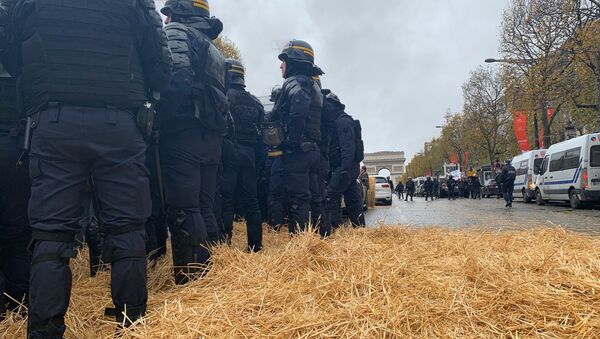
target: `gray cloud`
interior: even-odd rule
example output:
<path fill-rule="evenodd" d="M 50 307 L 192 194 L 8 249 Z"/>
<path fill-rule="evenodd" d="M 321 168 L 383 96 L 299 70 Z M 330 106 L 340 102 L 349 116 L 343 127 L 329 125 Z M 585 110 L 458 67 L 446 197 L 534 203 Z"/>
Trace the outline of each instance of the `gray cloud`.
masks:
<path fill-rule="evenodd" d="M 257 95 L 267 95 L 273 86 L 282 83 L 276 49 L 293 37 L 306 40 L 315 48 L 317 63 L 327 73 L 323 78 L 324 87 L 333 89 L 346 104 L 349 113 L 362 120 L 367 151 L 404 150 L 410 156 L 421 149 L 425 141 L 438 134 L 435 126 L 440 124 L 447 109 L 458 110 L 462 108 L 461 84 L 467 79 L 468 73 L 488 57 L 497 55 L 498 35 L 502 11 L 507 6 L 507 0 L 398 0 L 394 1 L 320 0 L 210 0 L 212 14 L 223 20 L 225 27 L 224 34 L 237 44 L 242 53 L 247 70 L 249 89 Z"/>

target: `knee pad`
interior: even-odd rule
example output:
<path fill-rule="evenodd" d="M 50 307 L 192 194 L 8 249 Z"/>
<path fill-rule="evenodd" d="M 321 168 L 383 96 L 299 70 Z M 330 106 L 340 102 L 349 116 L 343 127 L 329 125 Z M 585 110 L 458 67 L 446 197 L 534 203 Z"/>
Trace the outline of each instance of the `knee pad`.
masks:
<path fill-rule="evenodd" d="M 131 233 L 140 231 L 145 232 L 145 226 L 142 224 L 135 224 L 126 227 L 114 228 L 107 231 L 108 239 L 104 241 L 103 256 L 104 262 L 109 262 L 114 264 L 125 259 L 146 259 L 146 255 L 145 246 L 143 246 L 139 249 L 134 249 L 128 248 L 124 249 L 115 247 L 110 238 L 120 236 Z"/>
<path fill-rule="evenodd" d="M 28 248 L 32 254 L 31 265 L 34 266 L 40 263 L 51 261 L 62 262 L 68 265 L 70 260 L 74 257 L 74 251 L 59 253 L 60 252 L 36 254 L 35 251 L 35 246 L 41 242 L 57 242 L 65 244 L 72 249 L 73 248 L 76 234 L 74 232 L 66 231 L 50 231 L 32 230 L 32 239 Z"/>

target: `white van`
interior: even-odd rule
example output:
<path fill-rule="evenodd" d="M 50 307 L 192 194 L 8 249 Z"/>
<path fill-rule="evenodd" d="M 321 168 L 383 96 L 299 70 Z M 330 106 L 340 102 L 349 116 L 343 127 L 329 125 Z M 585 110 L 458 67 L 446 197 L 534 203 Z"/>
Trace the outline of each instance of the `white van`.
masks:
<path fill-rule="evenodd" d="M 585 205 L 591 205 L 600 203 L 600 134 L 589 134 L 560 143 L 554 145 L 549 148 L 544 159 L 540 172 L 537 178 L 536 201 L 540 206 L 551 200 L 558 201 L 569 201 L 572 208 L 581 208 Z"/>
<path fill-rule="evenodd" d="M 546 152 L 543 148 L 542 150 L 535 150 L 526 152 L 514 157 L 512 160 L 512 164 L 516 171 L 516 175 L 514 191 L 514 196 L 522 198 L 525 203 L 529 203 L 535 199 L 535 181 L 537 173 L 541 167 Z"/>

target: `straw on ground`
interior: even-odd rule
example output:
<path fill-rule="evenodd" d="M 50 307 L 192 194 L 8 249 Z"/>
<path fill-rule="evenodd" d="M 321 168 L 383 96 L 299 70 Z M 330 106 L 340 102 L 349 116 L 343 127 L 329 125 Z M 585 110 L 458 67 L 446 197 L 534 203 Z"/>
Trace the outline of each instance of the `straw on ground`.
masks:
<path fill-rule="evenodd" d="M 353 337 L 372 338 L 443 337 L 538 337 L 543 338 L 600 337 L 600 239 L 568 233 L 561 229 L 517 232 L 459 231 L 432 228 L 419 230 L 399 227 L 343 231 L 324 241 L 309 233 L 290 240 L 286 234 L 265 234 L 265 251 L 258 254 L 244 254 L 245 233 L 241 225 L 236 225 L 236 246 L 215 248 L 212 270 L 205 278 L 182 287 L 174 286 L 168 258 L 149 271 L 150 296 L 147 316 L 133 328 L 120 335 L 125 338 L 274 338 Z M 74 276 L 73 296 L 67 319 L 67 338 L 113 338 L 116 325 L 102 316 L 104 308 L 111 305 L 108 285 L 109 273 L 103 273 L 96 278 L 89 278 L 86 256 L 82 254 L 72 265 Z M 24 336 L 26 325 L 22 318 L 12 314 L 0 327 L 0 337 L 15 338 Z"/>

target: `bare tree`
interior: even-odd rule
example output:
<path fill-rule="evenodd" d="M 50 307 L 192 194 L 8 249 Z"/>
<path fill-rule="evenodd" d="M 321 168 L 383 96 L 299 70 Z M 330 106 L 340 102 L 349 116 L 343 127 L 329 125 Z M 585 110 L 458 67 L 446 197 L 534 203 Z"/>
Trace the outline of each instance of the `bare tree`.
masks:
<path fill-rule="evenodd" d="M 556 87 L 554 81 L 569 65 L 571 58 L 564 48 L 565 44 L 571 39 L 576 26 L 573 19 L 574 7 L 573 0 L 512 0 L 509 7 L 504 13 L 503 18 L 501 36 L 501 52 L 513 68 L 520 71 L 521 75 L 527 77 L 535 106 L 534 111 L 540 112 L 544 134 L 543 143 L 544 147 L 549 147 L 551 143 L 551 127 L 553 120 L 546 113 L 549 102 L 553 102 L 558 113 L 563 103 L 564 97 L 556 95 Z"/>
<path fill-rule="evenodd" d="M 512 120 L 512 115 L 508 112 L 505 101 L 505 89 L 501 73 L 490 68 L 480 67 L 472 72 L 468 81 L 463 85 L 464 105 L 464 111 L 466 122 L 476 139 L 483 142 L 485 146 L 486 154 L 490 164 L 493 165 L 497 153 L 503 153 L 503 146 L 508 144 L 508 140 L 511 136 L 510 124 Z"/>

